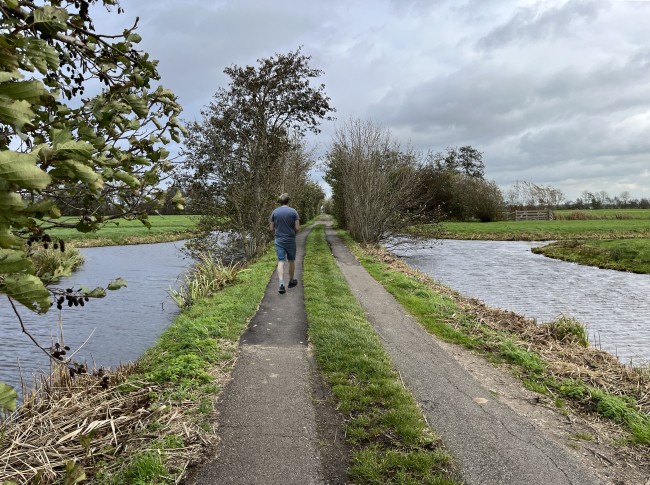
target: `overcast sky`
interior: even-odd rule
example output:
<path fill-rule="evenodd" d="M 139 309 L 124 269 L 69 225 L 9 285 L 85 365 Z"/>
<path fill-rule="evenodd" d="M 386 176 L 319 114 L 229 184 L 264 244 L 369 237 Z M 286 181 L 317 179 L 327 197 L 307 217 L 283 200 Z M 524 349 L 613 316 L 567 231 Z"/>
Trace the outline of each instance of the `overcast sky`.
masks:
<path fill-rule="evenodd" d="M 126 14 L 102 17 L 96 26 L 119 31 L 140 16 L 141 47 L 158 60 L 163 83 L 179 96 L 186 120 L 200 119 L 200 110 L 209 103 L 216 90 L 228 84 L 222 69 L 231 65 L 256 65 L 256 60 L 299 48 L 312 57 L 311 66 L 325 71 L 321 79 L 336 111 L 336 121 L 323 124 L 323 132 L 314 140 L 321 153 L 326 150 L 334 130 L 351 118 L 369 119 L 389 129 L 396 139 L 419 150 L 444 151 L 446 147 L 471 145 L 483 152 L 487 177 L 506 189 L 518 179 L 562 189 L 569 200 L 577 198 L 583 190 L 608 192 L 612 196 L 628 190 L 633 197 L 650 197 L 650 1 L 418 0 L 120 0 Z"/>

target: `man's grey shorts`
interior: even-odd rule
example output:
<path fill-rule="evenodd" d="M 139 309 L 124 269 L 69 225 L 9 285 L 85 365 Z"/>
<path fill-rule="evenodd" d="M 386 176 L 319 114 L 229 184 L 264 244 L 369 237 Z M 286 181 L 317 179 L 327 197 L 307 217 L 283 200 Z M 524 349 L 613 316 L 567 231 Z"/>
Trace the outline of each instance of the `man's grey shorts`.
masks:
<path fill-rule="evenodd" d="M 280 242 L 276 240 L 275 243 L 277 258 L 279 261 L 283 261 L 286 259 L 290 261 L 294 261 L 296 254 L 296 243 L 294 238 L 291 242 Z"/>

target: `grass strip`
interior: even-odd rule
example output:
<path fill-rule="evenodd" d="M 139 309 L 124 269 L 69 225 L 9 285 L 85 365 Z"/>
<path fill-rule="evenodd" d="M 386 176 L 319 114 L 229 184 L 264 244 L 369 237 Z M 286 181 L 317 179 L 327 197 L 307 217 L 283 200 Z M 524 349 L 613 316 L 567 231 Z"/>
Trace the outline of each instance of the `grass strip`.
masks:
<path fill-rule="evenodd" d="M 270 251 L 258 261 L 238 273 L 234 281 L 210 298 L 200 299 L 179 314 L 154 345 L 138 360 L 136 371 L 122 387 L 125 393 L 153 384 L 164 390 L 151 397 L 152 402 L 169 402 L 178 404 L 190 423 L 206 431 L 211 431 L 215 397 L 224 381 L 215 376 L 228 374 L 232 368 L 239 338 L 251 318 L 256 312 L 276 263 L 274 251 Z M 165 462 L 165 449 L 182 449 L 186 436 L 182 434 L 172 435 L 168 430 L 147 429 L 151 434 L 161 433 L 163 437 L 148 446 L 146 451 L 135 453 L 117 464 L 113 463 L 95 477 L 93 483 L 105 485 L 124 485 L 158 483 L 174 483 L 173 475 L 179 471 Z M 160 477 L 170 477 L 164 480 Z"/>
<path fill-rule="evenodd" d="M 452 291 L 435 284 L 427 277 L 418 272 L 405 273 L 358 246 L 346 232 L 338 232 L 367 271 L 390 292 L 403 307 L 428 331 L 445 341 L 463 345 L 470 349 L 478 351 L 495 363 L 508 363 L 527 388 L 542 394 L 552 394 L 559 404 L 569 400 L 578 408 L 620 424 L 629 436 L 628 441 L 634 445 L 650 446 L 650 416 L 648 412 L 647 393 L 649 380 L 646 369 L 625 369 L 622 364 L 612 364 L 614 358 L 606 359 L 605 365 L 617 365 L 621 375 L 627 375 L 630 383 L 626 388 L 619 375 L 615 375 L 611 382 L 597 386 L 597 379 L 591 379 L 594 370 L 590 368 L 581 374 L 583 378 L 565 377 L 543 356 L 534 349 L 533 341 L 524 333 L 518 334 L 510 331 L 497 329 L 485 323 L 482 318 L 463 307 Z M 555 348 L 561 348 L 563 341 L 572 340 L 559 359 L 567 359 L 569 354 L 579 354 L 587 346 L 585 328 L 577 322 L 559 321 L 541 325 L 530 324 L 539 337 L 546 342 L 552 340 Z M 584 354 L 589 367 L 597 356 Z"/>
<path fill-rule="evenodd" d="M 413 397 L 402 385 L 378 337 L 366 319 L 363 310 L 351 292 L 326 243 L 323 226 L 315 226 L 308 238 L 303 277 L 306 309 L 309 325 L 309 339 L 313 346 L 319 367 L 330 385 L 339 411 L 347 418 L 345 424 L 346 439 L 353 447 L 352 463 L 349 473 L 355 484 L 447 484 L 456 483 L 452 476 L 452 459 L 439 440 L 428 427 Z"/>

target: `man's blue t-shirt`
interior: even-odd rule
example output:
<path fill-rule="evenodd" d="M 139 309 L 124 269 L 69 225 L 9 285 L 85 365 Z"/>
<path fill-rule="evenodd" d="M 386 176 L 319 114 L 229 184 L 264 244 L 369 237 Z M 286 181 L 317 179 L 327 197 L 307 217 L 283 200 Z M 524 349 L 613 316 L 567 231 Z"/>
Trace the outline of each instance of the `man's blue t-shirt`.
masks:
<path fill-rule="evenodd" d="M 270 220 L 274 223 L 275 231 L 275 239 L 279 242 L 291 242 L 295 237 L 295 222 L 299 220 L 299 216 L 296 210 L 288 206 L 282 206 L 275 209 L 272 214 Z"/>

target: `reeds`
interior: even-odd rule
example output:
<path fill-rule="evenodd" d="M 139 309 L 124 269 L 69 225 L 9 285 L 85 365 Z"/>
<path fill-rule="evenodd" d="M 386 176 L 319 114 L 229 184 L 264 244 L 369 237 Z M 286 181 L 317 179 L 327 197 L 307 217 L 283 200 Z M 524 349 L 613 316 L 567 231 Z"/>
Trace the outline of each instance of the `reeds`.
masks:
<path fill-rule="evenodd" d="M 184 281 L 178 290 L 174 289 L 170 289 L 169 293 L 171 297 L 180 308 L 190 307 L 197 300 L 211 297 L 235 279 L 238 273 L 242 270 L 240 264 L 236 263 L 228 265 L 224 264 L 222 260 L 208 253 L 201 253 L 192 267 L 184 276 Z"/>
<path fill-rule="evenodd" d="M 8 482 L 49 484 L 54 483 L 77 483 L 76 479 L 93 476 L 100 467 L 105 474 L 116 474 L 126 464 L 124 458 L 150 447 L 151 441 L 163 432 L 165 436 L 174 435 L 182 437 L 182 446 L 169 449 L 163 447 L 155 452 L 164 455 L 166 466 L 182 471 L 190 461 L 200 456 L 205 445 L 204 432 L 194 428 L 183 416 L 183 403 L 160 402 L 154 397 L 163 394 L 161 387 L 147 383 L 122 383 L 131 369 L 126 365 L 110 376 L 110 384 L 97 374 L 77 376 L 74 380 L 66 379 L 57 387 L 51 385 L 27 397 L 20 409 L 0 423 L 0 483 Z"/>
<path fill-rule="evenodd" d="M 50 283 L 55 282 L 60 278 L 64 276 L 68 276 L 76 269 L 84 263 L 84 257 L 77 248 L 68 247 L 63 251 L 51 248 L 45 249 L 39 249 L 31 253 L 31 259 L 34 264 L 35 274 L 45 282 Z"/>

